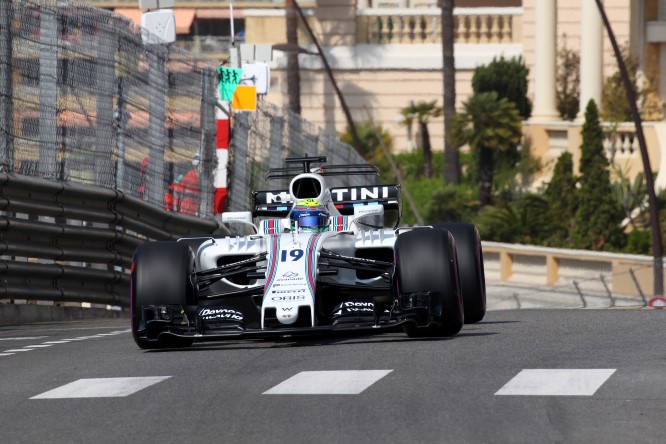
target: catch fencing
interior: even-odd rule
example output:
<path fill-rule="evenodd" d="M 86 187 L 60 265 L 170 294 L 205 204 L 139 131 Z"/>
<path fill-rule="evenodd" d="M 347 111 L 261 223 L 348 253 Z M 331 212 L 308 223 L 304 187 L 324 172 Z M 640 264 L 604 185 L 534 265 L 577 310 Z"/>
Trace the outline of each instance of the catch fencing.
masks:
<path fill-rule="evenodd" d="M 285 157 L 326 156 L 328 164 L 366 164 L 367 162 L 353 147 L 340 141 L 337 135 L 326 131 L 287 109 L 283 109 L 262 100 L 254 113 L 236 113 L 230 150 L 227 207 L 233 211 L 241 211 L 250 209 L 252 190 L 288 190 L 288 182 L 283 179 L 266 181 L 266 171 L 270 168 L 285 167 L 284 161 Z M 345 175 L 338 177 L 330 176 L 326 177 L 327 184 L 332 187 L 375 185 L 378 177 Z"/>
<path fill-rule="evenodd" d="M 212 175 L 215 165 L 215 111 L 216 61 L 160 42 L 123 16 L 73 0 L 1 0 L 0 5 L 0 166 L 0 171 L 53 180 L 93 185 L 120 191 L 160 207 L 164 206 L 169 185 L 190 171 L 190 181 L 184 189 L 196 202 L 186 212 L 203 217 L 212 215 L 213 187 Z"/>

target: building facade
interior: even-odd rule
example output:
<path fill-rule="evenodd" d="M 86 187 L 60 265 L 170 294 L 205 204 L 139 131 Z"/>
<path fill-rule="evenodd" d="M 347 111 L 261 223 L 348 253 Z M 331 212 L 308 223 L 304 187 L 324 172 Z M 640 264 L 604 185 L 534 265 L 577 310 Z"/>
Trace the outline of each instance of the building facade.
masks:
<path fill-rule="evenodd" d="M 581 117 L 572 122 L 562 121 L 557 111 L 555 90 L 559 51 L 565 47 L 580 53 L 580 107 L 583 111 L 590 98 L 599 103 L 604 79 L 617 71 L 616 61 L 594 0 L 456 0 L 455 5 L 455 49 L 457 105 L 461 105 L 471 94 L 471 80 L 475 67 L 489 63 L 496 57 L 522 57 L 529 69 L 530 95 L 534 105 L 532 118 L 523 125 L 532 150 L 545 164 L 545 178 L 559 155 L 566 150 L 573 152 L 576 161 L 580 140 Z M 436 100 L 441 106 L 443 94 L 440 9 L 437 0 L 301 0 L 299 4 L 323 47 L 336 79 L 356 122 L 372 120 L 386 129 L 393 137 L 395 151 L 413 150 L 417 142 L 401 117 L 400 110 L 413 102 Z M 233 26 L 228 2 L 178 0 L 176 9 L 177 45 L 224 59 L 233 36 L 234 42 L 280 44 L 286 42 L 285 0 L 233 1 Z M 660 102 L 666 97 L 666 77 L 658 75 L 666 65 L 666 0 L 605 0 L 604 5 L 618 42 L 627 47 L 647 79 L 653 82 Z M 333 87 L 317 55 L 299 54 L 302 116 L 320 126 L 339 133 L 346 131 L 346 119 Z M 634 175 L 643 169 L 632 124 L 618 124 L 609 132 L 606 142 L 609 154 L 618 165 Z M 270 94 L 263 99 L 287 107 L 287 53 L 275 50 L 273 54 Z M 652 169 L 666 171 L 666 165 L 662 168 L 661 146 L 666 142 L 666 135 L 660 115 L 645 125 Z M 137 0 L 91 1 L 93 5 L 109 8 L 138 20 Z M 443 119 L 435 119 L 428 125 L 434 149 L 443 148 L 444 127 Z M 299 45 L 312 51 L 314 47 L 301 25 L 299 29 Z M 666 177 L 657 177 L 658 187 L 666 187 Z"/>

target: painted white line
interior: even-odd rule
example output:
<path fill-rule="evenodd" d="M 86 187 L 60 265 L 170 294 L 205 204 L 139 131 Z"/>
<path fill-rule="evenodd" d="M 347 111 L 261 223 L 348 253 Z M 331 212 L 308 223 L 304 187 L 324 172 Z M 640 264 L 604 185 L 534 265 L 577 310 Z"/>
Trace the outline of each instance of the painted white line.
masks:
<path fill-rule="evenodd" d="M 158 376 L 156 377 L 138 377 L 104 378 L 81 379 L 57 388 L 35 396 L 29 399 L 50 399 L 73 398 L 124 397 L 126 397 L 141 390 L 171 377 L 172 376 Z"/>
<path fill-rule="evenodd" d="M 358 394 L 394 370 L 361 370 L 359 371 L 349 370 L 347 371 L 307 371 L 301 372 L 270 389 L 262 394 Z"/>
<path fill-rule="evenodd" d="M 25 348 L 43 348 L 50 347 L 54 344 L 41 344 L 39 345 L 27 345 L 23 347 Z"/>
<path fill-rule="evenodd" d="M 497 395 L 548 396 L 592 396 L 617 369 L 524 369 L 494 394 Z"/>
<path fill-rule="evenodd" d="M 7 356 L 11 356 L 15 354 L 13 353 L 0 353 L 0 357 Z"/>
<path fill-rule="evenodd" d="M 63 340 L 67 341 L 81 341 L 86 339 L 83 338 L 70 338 L 66 339 Z"/>
<path fill-rule="evenodd" d="M 16 337 L 4 338 L 0 338 L 0 341 L 12 341 L 27 340 L 31 340 L 40 339 L 48 337 L 49 336 L 36 336 L 34 337 Z"/>
<path fill-rule="evenodd" d="M 45 344 L 62 344 L 70 342 L 67 340 L 62 340 L 60 341 L 49 341 L 42 343 Z"/>
<path fill-rule="evenodd" d="M 4 350 L 5 353 L 11 352 L 12 353 L 19 352 L 23 352 L 32 351 L 33 349 L 28 348 L 24 348 L 22 349 L 16 349 Z"/>

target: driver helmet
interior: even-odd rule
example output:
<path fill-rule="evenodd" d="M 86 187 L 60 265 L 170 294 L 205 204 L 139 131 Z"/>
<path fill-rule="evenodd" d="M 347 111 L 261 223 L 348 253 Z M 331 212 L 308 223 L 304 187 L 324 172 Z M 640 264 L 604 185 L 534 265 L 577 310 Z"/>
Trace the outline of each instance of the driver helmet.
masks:
<path fill-rule="evenodd" d="M 324 206 L 317 205 L 315 206 L 304 206 L 300 201 L 293 209 L 290 216 L 291 220 L 291 226 L 292 230 L 299 229 L 308 232 L 320 232 L 327 231 L 329 227 L 329 213 Z"/>

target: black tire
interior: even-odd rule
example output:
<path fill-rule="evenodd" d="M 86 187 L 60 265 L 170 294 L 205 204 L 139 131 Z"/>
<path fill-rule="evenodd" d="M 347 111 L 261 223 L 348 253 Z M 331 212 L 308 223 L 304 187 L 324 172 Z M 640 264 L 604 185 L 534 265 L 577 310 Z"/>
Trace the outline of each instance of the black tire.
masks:
<path fill-rule="evenodd" d="M 445 231 L 431 228 L 419 228 L 399 235 L 395 244 L 395 276 L 396 294 L 431 292 L 430 312 L 430 325 L 426 327 L 406 328 L 407 334 L 411 336 L 450 336 L 460 332 L 464 321 L 463 303 L 460 288 L 453 237 Z"/>
<path fill-rule="evenodd" d="M 194 268 L 194 255 L 189 246 L 183 243 L 171 242 L 148 242 L 139 246 L 135 252 L 132 265 L 130 298 L 132 333 L 136 344 L 143 349 L 188 347 L 193 343 L 193 339 L 162 335 L 158 341 L 147 340 L 145 333 L 145 322 L 142 307 L 149 305 L 192 305 L 196 303 L 192 284 L 189 277 Z"/>
<path fill-rule="evenodd" d="M 435 225 L 434 227 L 448 231 L 453 235 L 455 241 L 463 299 L 465 319 L 465 324 L 471 324 L 479 322 L 484 318 L 486 311 L 486 289 L 481 240 L 477 229 L 473 224 L 465 223 L 448 223 Z"/>

